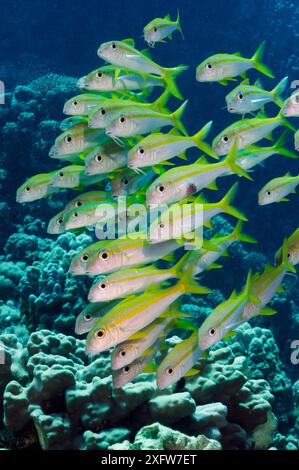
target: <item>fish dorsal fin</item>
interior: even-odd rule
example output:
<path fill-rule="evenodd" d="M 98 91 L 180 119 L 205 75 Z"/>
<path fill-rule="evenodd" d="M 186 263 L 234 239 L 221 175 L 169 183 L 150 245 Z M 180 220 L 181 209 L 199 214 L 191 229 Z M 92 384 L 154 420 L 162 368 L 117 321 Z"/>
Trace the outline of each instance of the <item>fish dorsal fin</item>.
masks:
<path fill-rule="evenodd" d="M 262 89 L 263 89 L 263 87 L 262 83 L 260 79 L 257 79 L 254 84 L 254 86 L 259 88 Z"/>
<path fill-rule="evenodd" d="M 209 163 L 205 156 L 203 155 L 199 157 L 195 162 L 195 164 L 203 165 L 207 165 Z"/>
<path fill-rule="evenodd" d="M 150 51 L 147 49 L 143 49 L 141 52 L 142 54 L 148 58 L 151 58 Z"/>
<path fill-rule="evenodd" d="M 250 81 L 249 78 L 248 78 L 244 79 L 244 80 L 240 82 L 240 85 L 250 85 Z"/>
<path fill-rule="evenodd" d="M 234 53 L 235 56 L 241 57 L 241 53 L 239 52 Z"/>
<path fill-rule="evenodd" d="M 182 135 L 180 131 L 178 131 L 180 130 L 176 128 L 172 128 L 168 133 L 170 135 L 180 136 Z"/>
<path fill-rule="evenodd" d="M 129 38 L 122 40 L 122 42 L 130 46 L 135 47 L 135 43 L 134 39 L 130 38 Z"/>
<path fill-rule="evenodd" d="M 158 367 L 154 364 L 150 364 L 148 365 L 143 369 L 143 373 L 152 373 L 156 372 L 157 368 Z"/>
<path fill-rule="evenodd" d="M 166 20 L 171 21 L 170 15 L 168 14 L 163 18 Z"/>

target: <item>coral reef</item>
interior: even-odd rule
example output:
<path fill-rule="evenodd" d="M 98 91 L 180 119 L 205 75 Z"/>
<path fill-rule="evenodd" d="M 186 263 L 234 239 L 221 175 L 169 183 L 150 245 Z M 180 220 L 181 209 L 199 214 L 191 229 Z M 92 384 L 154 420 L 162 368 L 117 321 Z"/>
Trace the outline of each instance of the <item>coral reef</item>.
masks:
<path fill-rule="evenodd" d="M 245 324 L 239 336 L 228 344 L 218 344 L 208 356 L 200 361 L 200 374 L 192 379 L 184 380 L 162 392 L 157 390 L 153 374 L 142 374 L 135 381 L 120 389 L 113 389 L 112 382 L 109 352 L 96 356 L 92 362 L 85 354 L 83 341 L 45 329 L 31 333 L 26 345 L 22 345 L 15 334 L 6 333 L 0 336 L 0 342 L 4 347 L 5 360 L 0 373 L 0 388 L 3 394 L 3 405 L 4 427 L 0 434 L 0 438 L 8 449 L 18 445 L 19 441 L 23 436 L 23 446 L 47 449 L 219 449 L 239 449 L 298 448 L 298 381 L 283 393 L 294 393 L 294 409 L 282 410 L 292 424 L 293 434 L 292 439 L 277 432 L 277 419 L 274 410 L 282 391 L 276 384 L 275 376 L 280 376 L 280 384 L 285 380 L 285 373 L 278 357 L 278 349 L 270 331 Z M 260 341 L 267 352 L 265 356 L 256 354 L 256 345 Z M 276 364 L 275 369 L 271 372 L 271 363 Z"/>

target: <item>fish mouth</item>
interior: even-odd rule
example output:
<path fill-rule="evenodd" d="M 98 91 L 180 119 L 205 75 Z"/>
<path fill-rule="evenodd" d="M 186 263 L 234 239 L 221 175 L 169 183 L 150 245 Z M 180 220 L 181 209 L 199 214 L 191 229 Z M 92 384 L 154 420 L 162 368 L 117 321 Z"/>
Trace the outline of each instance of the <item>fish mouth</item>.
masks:
<path fill-rule="evenodd" d="M 227 107 L 227 111 L 230 112 L 234 112 L 235 110 L 235 108 L 231 107 Z"/>
<path fill-rule="evenodd" d="M 76 86 L 79 88 L 86 88 L 86 82 L 85 77 L 81 77 L 83 78 L 80 78 L 77 82 Z"/>
<path fill-rule="evenodd" d="M 56 150 L 55 146 L 52 146 L 50 150 L 48 155 L 49 155 L 50 158 L 56 158 L 58 154 L 57 150 Z"/>

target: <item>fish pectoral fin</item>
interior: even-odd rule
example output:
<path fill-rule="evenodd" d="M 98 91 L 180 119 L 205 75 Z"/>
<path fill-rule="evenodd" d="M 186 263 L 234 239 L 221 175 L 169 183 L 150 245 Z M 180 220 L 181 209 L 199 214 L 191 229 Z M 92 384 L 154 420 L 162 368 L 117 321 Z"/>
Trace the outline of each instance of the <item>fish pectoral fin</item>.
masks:
<path fill-rule="evenodd" d="M 267 307 L 265 307 L 259 311 L 258 315 L 262 315 L 267 316 L 273 315 L 278 313 L 277 311 L 271 308 L 266 306 Z"/>
<path fill-rule="evenodd" d="M 186 377 L 190 377 L 200 374 L 200 370 L 198 369 L 192 368 L 183 376 Z"/>
<path fill-rule="evenodd" d="M 219 264 L 215 263 L 212 263 L 208 268 L 208 270 L 215 269 L 221 269 L 223 266 Z"/>
<path fill-rule="evenodd" d="M 230 339 L 236 335 L 238 333 L 235 331 L 229 331 L 229 332 L 225 334 L 225 336 L 221 339 L 225 341 Z"/>
<path fill-rule="evenodd" d="M 277 288 L 276 292 L 280 293 L 284 293 L 285 291 L 284 287 L 281 285 Z"/>
<path fill-rule="evenodd" d="M 282 198 L 276 201 L 279 203 L 280 202 L 287 202 L 291 201 L 287 198 Z"/>

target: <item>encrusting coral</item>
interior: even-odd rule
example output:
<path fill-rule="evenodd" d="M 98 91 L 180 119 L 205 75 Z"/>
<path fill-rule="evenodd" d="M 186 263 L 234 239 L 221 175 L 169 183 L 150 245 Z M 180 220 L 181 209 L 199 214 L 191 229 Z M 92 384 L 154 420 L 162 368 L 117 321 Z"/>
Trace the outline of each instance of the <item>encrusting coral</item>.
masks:
<path fill-rule="evenodd" d="M 140 448 L 173 449 L 219 448 L 228 449 L 268 448 L 276 442 L 277 421 L 273 413 L 274 393 L 266 379 L 267 373 L 262 362 L 252 368 L 246 357 L 251 343 L 260 337 L 274 339 L 270 331 L 244 325 L 240 334 L 252 339 L 244 343 L 234 340 L 226 345 L 217 346 L 200 364 L 202 374 L 163 391 L 157 391 L 153 375 L 141 374 L 133 384 L 129 383 L 121 389 L 114 389 L 110 372 L 110 353 L 103 353 L 90 361 L 86 355 L 83 341 L 47 330 L 41 330 L 31 334 L 25 347 L 12 333 L 0 336 L 5 352 L 5 368 L 1 370 L 1 389 L 3 393 L 3 406 L 4 422 L 8 440 L 11 432 L 17 438 L 29 431 L 31 436 L 30 445 L 40 446 L 45 449 L 136 449 Z M 275 358 L 276 352 L 268 353 L 270 361 Z M 279 362 L 276 373 L 284 374 Z M 260 378 L 251 378 L 258 370 Z"/>

